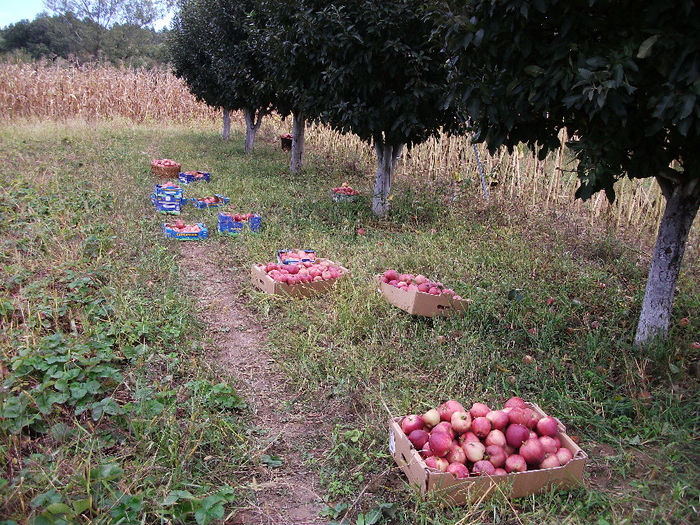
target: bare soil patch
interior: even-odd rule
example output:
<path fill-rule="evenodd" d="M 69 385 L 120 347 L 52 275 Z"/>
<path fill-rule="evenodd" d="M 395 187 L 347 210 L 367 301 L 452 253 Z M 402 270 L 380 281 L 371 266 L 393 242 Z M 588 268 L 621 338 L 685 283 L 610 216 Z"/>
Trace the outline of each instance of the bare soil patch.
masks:
<path fill-rule="evenodd" d="M 321 457 L 330 431 L 324 425 L 321 412 L 300 401 L 301 393 L 290 388 L 286 377 L 265 349 L 267 335 L 262 325 L 246 308 L 239 295 L 243 285 L 248 280 L 247 273 L 226 267 L 215 244 L 183 243 L 181 247 L 181 271 L 183 280 L 198 303 L 200 319 L 206 324 L 218 351 L 212 353 L 212 358 L 230 378 L 240 394 L 245 397 L 253 412 L 253 423 L 260 432 L 260 448 L 250 451 L 251 456 L 260 458 L 263 454 L 281 457 L 282 465 L 278 468 L 270 468 L 259 461 L 249 477 L 255 503 L 239 512 L 228 524 L 307 524 L 326 523 L 319 515 L 323 505 L 318 477 L 307 464 L 308 457 Z"/>

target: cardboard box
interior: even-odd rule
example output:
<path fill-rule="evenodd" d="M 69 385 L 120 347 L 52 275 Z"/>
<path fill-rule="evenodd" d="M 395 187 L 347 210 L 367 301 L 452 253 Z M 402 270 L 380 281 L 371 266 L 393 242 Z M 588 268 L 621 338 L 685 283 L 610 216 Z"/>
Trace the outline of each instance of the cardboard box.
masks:
<path fill-rule="evenodd" d="M 395 286 L 382 282 L 381 276 L 376 276 L 375 279 L 382 294 L 389 303 L 413 315 L 426 316 L 435 316 L 440 315 L 447 316 L 465 312 L 471 300 L 467 299 L 456 300 L 449 294 L 433 295 L 415 290 L 403 290 Z"/>
<path fill-rule="evenodd" d="M 253 264 L 251 272 L 251 280 L 253 285 L 270 294 L 281 295 L 286 295 L 294 297 L 304 297 L 316 294 L 326 290 L 334 286 L 336 282 L 349 276 L 349 270 L 333 262 L 344 271 L 344 275 L 336 279 L 325 281 L 319 281 L 290 285 L 273 280 L 265 271 L 263 264 Z M 316 262 L 327 261 L 327 259 L 317 259 Z"/>
<path fill-rule="evenodd" d="M 474 502 L 501 493 L 510 498 L 517 498 L 557 488 L 569 488 L 581 486 L 585 463 L 588 457 L 584 451 L 566 435 L 564 427 L 560 425 L 558 436 L 563 447 L 569 449 L 573 455 L 573 459 L 565 465 L 556 468 L 526 471 L 521 473 L 512 473 L 505 476 L 483 476 L 458 479 L 451 474 L 439 472 L 428 468 L 421 457 L 401 429 L 401 417 L 390 420 L 390 436 L 389 445 L 390 451 L 396 462 L 406 475 L 411 486 L 416 486 L 424 496 L 428 491 L 436 491 L 449 502 L 458 505 Z M 547 415 L 535 403 L 526 404 L 542 416 Z"/>

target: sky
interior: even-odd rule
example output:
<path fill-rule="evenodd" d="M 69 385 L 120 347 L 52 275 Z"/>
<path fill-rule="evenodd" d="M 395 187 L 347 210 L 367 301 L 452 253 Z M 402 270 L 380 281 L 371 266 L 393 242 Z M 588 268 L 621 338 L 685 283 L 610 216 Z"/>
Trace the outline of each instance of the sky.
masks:
<path fill-rule="evenodd" d="M 46 10 L 44 6 L 43 0 L 0 0 L 0 29 L 17 22 L 23 19 L 33 20 L 36 15 Z M 164 20 L 160 21 L 154 25 L 157 30 L 169 24 L 171 17 L 169 17 Z"/>

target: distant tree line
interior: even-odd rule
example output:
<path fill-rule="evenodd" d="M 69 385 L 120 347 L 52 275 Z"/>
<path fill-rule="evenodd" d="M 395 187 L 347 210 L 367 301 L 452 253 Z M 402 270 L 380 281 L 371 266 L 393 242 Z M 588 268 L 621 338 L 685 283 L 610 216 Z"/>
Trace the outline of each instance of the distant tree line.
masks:
<path fill-rule="evenodd" d="M 29 59 L 50 58 L 72 58 L 82 62 L 94 60 L 104 60 L 116 64 L 124 63 L 136 67 L 150 67 L 168 62 L 168 51 L 165 43 L 167 30 L 158 31 L 132 23 L 116 23 L 106 27 L 91 20 L 87 17 L 80 19 L 70 12 L 57 15 L 40 14 L 33 21 L 23 20 L 0 29 L 0 55 L 15 54 Z"/>

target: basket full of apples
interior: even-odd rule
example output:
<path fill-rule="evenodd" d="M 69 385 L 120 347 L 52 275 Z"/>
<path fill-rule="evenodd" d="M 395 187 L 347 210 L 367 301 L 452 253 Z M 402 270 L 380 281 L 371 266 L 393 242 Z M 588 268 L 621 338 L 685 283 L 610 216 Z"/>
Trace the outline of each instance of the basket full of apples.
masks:
<path fill-rule="evenodd" d="M 294 264 L 310 262 L 312 263 L 316 261 L 316 257 L 315 250 L 311 249 L 283 249 L 281 250 L 277 250 L 277 260 L 278 264 Z"/>
<path fill-rule="evenodd" d="M 236 235 L 244 231 L 245 226 L 252 232 L 256 233 L 260 232 L 261 226 L 261 216 L 258 214 L 248 213 L 246 214 L 219 212 L 217 227 L 219 233 L 225 234 Z"/>
<path fill-rule="evenodd" d="M 391 269 L 386 271 L 381 275 L 376 276 L 380 291 L 389 303 L 413 315 L 425 316 L 450 315 L 465 311 L 471 300 L 463 298 L 452 289 L 445 287 L 440 281 L 432 281 L 423 275 L 401 274 L 395 270 Z"/>
<path fill-rule="evenodd" d="M 309 261 L 287 264 L 270 263 L 253 265 L 251 275 L 252 284 L 270 294 L 297 296 L 306 296 L 314 294 L 334 286 L 336 282 L 349 274 L 349 270 L 338 264 L 328 260 L 319 258 L 313 262 Z"/>
<path fill-rule="evenodd" d="M 186 205 L 187 200 L 183 196 L 183 190 L 176 183 L 170 182 L 166 182 L 162 185 L 154 184 L 154 191 L 150 198 L 151 201 L 159 212 L 166 214 L 170 214 L 179 215 L 182 206 Z"/>
<path fill-rule="evenodd" d="M 205 209 L 207 208 L 224 206 L 230 202 L 229 198 L 219 194 L 215 194 L 215 195 L 207 197 L 201 198 L 191 198 L 191 201 L 194 207 L 198 209 Z"/>
<path fill-rule="evenodd" d="M 556 418 L 548 416 L 535 403 L 527 403 L 518 397 L 511 397 L 501 409 L 492 409 L 485 404 L 476 402 L 468 410 L 456 400 L 451 400 L 420 415 L 413 414 L 390 420 L 390 451 L 399 466 L 407 475 L 411 484 L 417 484 L 423 494 L 431 490 L 439 490 L 455 504 L 463 504 L 497 491 L 502 492 L 511 497 L 522 497 L 545 490 L 555 485 L 560 488 L 580 485 L 587 456 L 567 434 L 563 425 Z"/>
<path fill-rule="evenodd" d="M 180 172 L 178 179 L 180 183 L 185 185 L 200 181 L 205 182 L 210 182 L 210 173 L 202 171 L 188 171 L 184 172 Z"/>
<path fill-rule="evenodd" d="M 351 187 L 347 182 L 343 182 L 340 187 L 335 187 L 331 189 L 331 193 L 332 197 L 335 202 L 340 202 L 342 201 L 347 202 L 355 200 L 356 197 L 359 196 L 359 191 Z"/>
<path fill-rule="evenodd" d="M 162 228 L 164 233 L 167 237 L 182 241 L 187 240 L 203 240 L 208 238 L 208 231 L 203 223 L 197 223 L 192 225 L 188 225 L 179 219 L 173 223 L 163 223 Z"/>
<path fill-rule="evenodd" d="M 178 177 L 179 173 L 180 173 L 181 165 L 171 159 L 153 159 L 151 162 L 151 169 L 152 173 L 158 176 L 162 177 L 166 177 L 173 178 Z"/>

